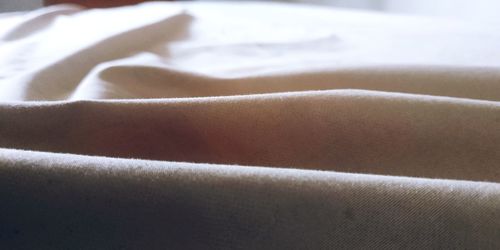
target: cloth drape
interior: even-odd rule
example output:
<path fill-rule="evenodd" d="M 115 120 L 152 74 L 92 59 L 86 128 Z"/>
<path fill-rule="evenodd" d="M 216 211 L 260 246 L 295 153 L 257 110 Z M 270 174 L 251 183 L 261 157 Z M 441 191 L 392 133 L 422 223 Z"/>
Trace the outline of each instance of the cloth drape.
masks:
<path fill-rule="evenodd" d="M 76 5 L 59 5 L 31 11 L 0 15 L 0 247 L 11 249 L 355 249 L 378 248 L 499 249 L 500 241 L 500 27 L 457 20 L 391 15 L 294 4 L 236 2 L 147 3 L 128 7 L 86 10 Z"/>

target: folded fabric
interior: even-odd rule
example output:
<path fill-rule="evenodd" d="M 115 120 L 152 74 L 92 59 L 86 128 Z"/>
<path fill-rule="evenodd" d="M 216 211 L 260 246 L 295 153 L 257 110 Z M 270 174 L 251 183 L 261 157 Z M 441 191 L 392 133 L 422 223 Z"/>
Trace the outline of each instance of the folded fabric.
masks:
<path fill-rule="evenodd" d="M 375 248 L 500 249 L 500 35 L 498 27 L 448 20 L 377 14 L 303 5 L 267 3 L 187 3 L 149 3 L 123 8 L 85 10 L 75 5 L 58 5 L 33 11 L 0 16 L 0 248 L 13 249 L 169 249 L 173 248 L 202 249 L 340 249 Z"/>

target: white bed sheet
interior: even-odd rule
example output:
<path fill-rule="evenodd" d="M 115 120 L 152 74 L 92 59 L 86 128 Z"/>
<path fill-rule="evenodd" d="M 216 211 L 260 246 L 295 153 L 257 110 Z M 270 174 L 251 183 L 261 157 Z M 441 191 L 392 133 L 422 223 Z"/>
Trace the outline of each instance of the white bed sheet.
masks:
<path fill-rule="evenodd" d="M 74 5 L 60 5 L 28 12 L 0 16 L 0 248 L 122 248 L 129 249 L 202 248 L 230 249 L 435 248 L 500 249 L 500 28 L 493 26 L 486 27 L 459 21 L 388 15 L 309 6 L 268 3 L 149 3 L 136 6 L 102 10 L 84 10 Z"/>

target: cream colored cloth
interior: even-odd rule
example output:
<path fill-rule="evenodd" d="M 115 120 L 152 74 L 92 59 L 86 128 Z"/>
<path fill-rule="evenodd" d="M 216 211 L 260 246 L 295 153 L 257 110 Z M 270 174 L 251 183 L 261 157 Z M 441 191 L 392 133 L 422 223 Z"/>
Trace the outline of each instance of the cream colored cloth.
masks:
<path fill-rule="evenodd" d="M 299 5 L 260 3 L 149 3 L 136 6 L 102 10 L 84 10 L 68 4 L 26 12 L 0 15 L 0 247 L 10 249 L 362 249 L 368 248 L 500 249 L 500 27 L 446 20 L 387 15 Z"/>

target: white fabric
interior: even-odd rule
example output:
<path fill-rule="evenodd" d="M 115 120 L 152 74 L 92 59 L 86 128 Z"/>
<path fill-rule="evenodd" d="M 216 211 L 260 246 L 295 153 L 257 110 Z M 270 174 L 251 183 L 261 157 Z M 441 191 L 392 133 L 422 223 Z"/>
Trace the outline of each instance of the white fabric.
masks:
<path fill-rule="evenodd" d="M 192 3 L 176 4 L 150 3 L 134 7 L 80 12 L 76 6 L 56 6 L 2 19 L 1 32 L 1 99 L 10 101 L 121 98 L 139 98 L 213 95 L 187 86 L 155 86 L 151 83 L 137 84 L 131 80 L 118 84 L 106 77 L 110 71 L 116 71 L 136 65 L 151 68 L 161 68 L 168 72 L 187 72 L 217 80 L 224 78 L 259 77 L 272 74 L 284 75 L 317 72 L 336 73 L 341 76 L 354 71 L 362 73 L 332 81 L 326 79 L 301 88 L 315 90 L 329 84 L 328 88 L 353 88 L 391 90 L 404 92 L 446 95 L 457 95 L 443 92 L 464 92 L 461 97 L 478 96 L 468 82 L 459 88 L 437 91 L 444 88 L 441 79 L 419 81 L 413 86 L 398 86 L 402 76 L 410 74 L 428 78 L 430 74 L 459 74 L 457 82 L 464 82 L 463 75 L 469 79 L 478 79 L 478 84 L 484 84 L 482 79 L 496 77 L 500 51 L 498 30 L 493 27 L 480 27 L 450 21 L 360 13 L 299 5 L 240 3 Z M 386 74 L 394 71 L 398 73 L 383 83 L 372 83 L 371 74 Z M 497 99 L 498 94 L 480 90 L 482 95 L 491 95 L 479 99 Z M 269 92 L 253 85 L 242 91 Z M 478 69 L 466 73 L 464 67 Z"/>
<path fill-rule="evenodd" d="M 163 249 L 167 248 L 264 249 L 401 248 L 500 249 L 500 28 L 447 20 L 385 15 L 300 5 L 261 3 L 179 3 L 151 3 L 112 9 L 84 10 L 74 5 L 59 5 L 30 12 L 0 15 L 0 217 L 0 248 Z"/>

